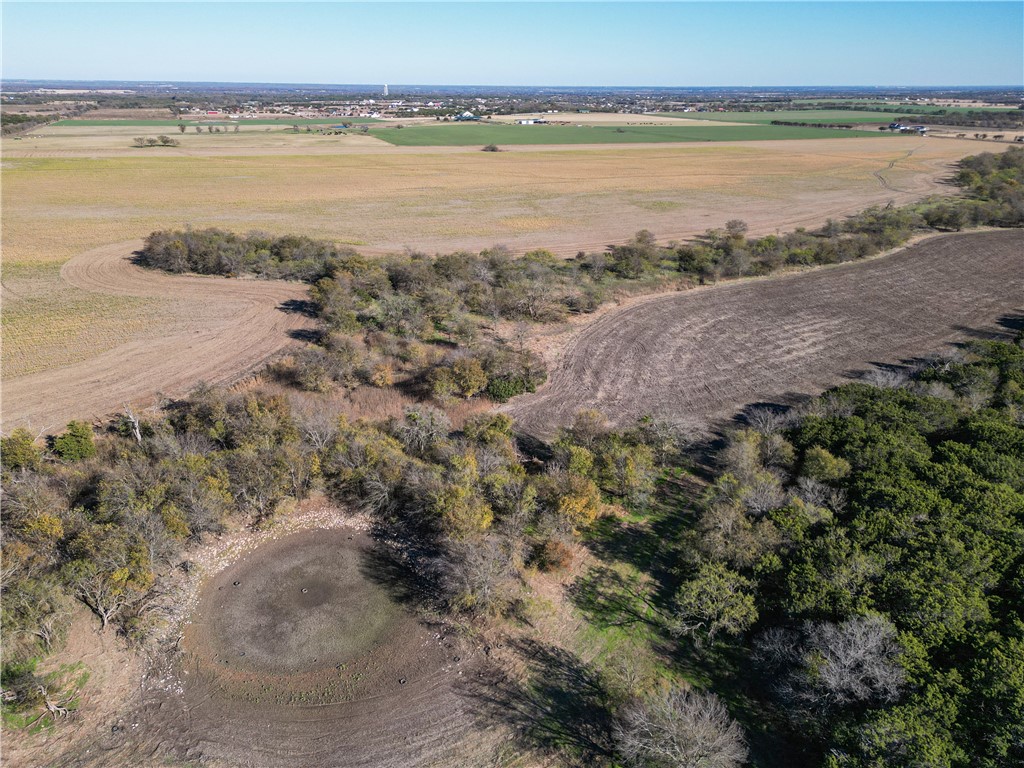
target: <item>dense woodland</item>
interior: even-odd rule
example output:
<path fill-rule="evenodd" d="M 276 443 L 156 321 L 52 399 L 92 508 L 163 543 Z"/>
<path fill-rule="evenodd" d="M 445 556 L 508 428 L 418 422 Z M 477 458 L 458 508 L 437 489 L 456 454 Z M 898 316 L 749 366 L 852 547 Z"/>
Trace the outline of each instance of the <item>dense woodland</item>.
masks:
<path fill-rule="evenodd" d="M 639 766 L 677 764 L 703 749 L 711 766 L 772 765 L 780 753 L 791 764 L 814 766 L 1002 766 L 1024 759 L 1024 395 L 1023 342 L 978 342 L 906 372 L 840 388 L 792 412 L 753 411 L 748 426 L 729 435 L 710 476 L 694 469 L 705 457 L 677 427 L 650 419 L 613 431 L 599 413 L 584 412 L 549 445 L 525 449 L 507 416 L 482 413 L 456 431 L 442 407 L 456 398 L 504 399 L 541 383 L 544 371 L 517 338 L 516 325 L 590 311 L 615 289 L 656 286 L 668 276 L 693 282 L 859 258 L 897 244 L 924 227 L 1024 224 L 1024 150 L 967 159 L 956 176 L 966 195 L 905 208 L 876 208 L 813 232 L 749 239 L 740 221 L 689 244 L 660 247 L 645 233 L 629 244 L 562 262 L 541 251 L 516 259 L 500 249 L 430 258 L 415 254 L 374 261 L 318 241 L 205 231 L 153 234 L 142 261 L 170 269 L 305 279 L 324 329 L 318 343 L 273 368 L 274 375 L 304 390 L 401 383 L 421 398 L 400 418 L 378 423 L 332 417 L 307 399 L 256 391 L 237 395 L 203 387 L 148 421 L 128 411 L 101 434 L 78 422 L 42 447 L 34 435 L 19 429 L 3 438 L 2 690 L 5 720 L 14 724 L 52 704 L 51 679 L 38 673 L 40 661 L 63 645 L 76 601 L 134 642 L 143 642 L 160 618 L 151 610 L 173 569 L 187 566 L 191 547 L 231 525 L 271 525 L 314 491 L 368 513 L 416 588 L 417 602 L 443 614 L 481 622 L 521 616 L 528 570 L 562 571 L 578 556 L 581 539 L 600 552 L 627 525 L 670 522 L 657 544 L 670 565 L 650 571 L 651 593 L 627 585 L 627 598 L 642 602 L 663 679 L 698 681 L 698 688 L 608 685 L 603 698 L 608 748 L 595 757 Z M 601 624 L 595 601 L 578 603 L 595 625 Z"/>
<path fill-rule="evenodd" d="M 680 632 L 698 639 L 729 635 L 743 658 L 747 694 L 780 719 L 775 725 L 790 744 L 801 744 L 801 763 L 830 766 L 1003 766 L 1024 764 L 1024 469 L 1024 336 L 1013 342 L 976 342 L 954 356 L 923 361 L 912 378 L 879 376 L 880 387 L 857 383 L 833 390 L 795 414 L 753 413 L 748 428 L 735 432 L 721 456 L 722 469 L 705 496 L 696 525 L 683 539 L 682 566 L 685 576 L 674 605 Z"/>

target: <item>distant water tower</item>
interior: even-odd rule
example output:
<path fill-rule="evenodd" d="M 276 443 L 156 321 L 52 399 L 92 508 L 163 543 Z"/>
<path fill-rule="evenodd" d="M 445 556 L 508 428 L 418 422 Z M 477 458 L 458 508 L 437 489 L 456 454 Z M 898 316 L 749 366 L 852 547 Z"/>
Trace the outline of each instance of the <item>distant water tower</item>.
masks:
<path fill-rule="evenodd" d="M 383 95 L 384 97 L 388 97 L 389 93 L 387 84 L 384 84 L 383 89 Z"/>

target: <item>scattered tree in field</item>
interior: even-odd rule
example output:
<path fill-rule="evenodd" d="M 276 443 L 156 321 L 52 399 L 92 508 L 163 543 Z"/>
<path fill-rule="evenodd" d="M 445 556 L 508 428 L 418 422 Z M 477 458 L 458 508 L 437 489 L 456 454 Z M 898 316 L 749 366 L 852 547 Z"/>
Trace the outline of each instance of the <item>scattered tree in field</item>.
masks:
<path fill-rule="evenodd" d="M 501 151 L 497 145 L 492 143 L 493 144 L 488 144 L 483 147 L 481 151 L 490 152 L 497 152 Z"/>
<path fill-rule="evenodd" d="M 177 127 L 180 133 L 183 134 L 187 131 L 187 127 L 185 123 L 178 123 Z"/>

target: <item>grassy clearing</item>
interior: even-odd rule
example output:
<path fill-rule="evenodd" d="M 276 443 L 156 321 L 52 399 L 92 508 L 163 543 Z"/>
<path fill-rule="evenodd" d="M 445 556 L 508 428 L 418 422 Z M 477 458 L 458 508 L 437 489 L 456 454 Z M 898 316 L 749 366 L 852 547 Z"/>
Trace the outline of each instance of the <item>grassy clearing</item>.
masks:
<path fill-rule="evenodd" d="M 140 127 L 175 127 L 183 123 L 188 126 L 202 125 L 231 126 L 236 124 L 273 126 L 278 125 L 285 127 L 293 125 L 319 125 L 360 124 L 377 123 L 381 121 L 372 118 L 350 117 L 310 118 L 297 118 L 284 117 L 280 118 L 227 120 L 223 118 L 166 120 L 128 119 L 65 119 L 52 124 L 57 127 L 98 127 L 117 126 Z"/>
<path fill-rule="evenodd" d="M 72 714 L 80 707 L 80 693 L 89 680 L 91 673 L 80 661 L 70 664 L 65 664 L 42 678 L 51 699 L 58 701 Z M 39 706 L 23 711 L 14 711 L 7 705 L 0 706 L 0 717 L 6 729 L 24 730 L 27 734 L 32 735 L 54 727 L 56 723 L 55 718 L 47 713 L 40 702 Z"/>
<path fill-rule="evenodd" d="M 395 127 L 370 129 L 373 135 L 392 144 L 400 146 L 465 146 L 494 144 L 503 145 L 618 144 L 684 142 L 719 142 L 861 137 L 874 134 L 852 131 L 764 125 L 736 126 L 635 126 L 615 127 L 603 125 L 516 125 L 481 123 L 414 126 L 399 129 Z"/>

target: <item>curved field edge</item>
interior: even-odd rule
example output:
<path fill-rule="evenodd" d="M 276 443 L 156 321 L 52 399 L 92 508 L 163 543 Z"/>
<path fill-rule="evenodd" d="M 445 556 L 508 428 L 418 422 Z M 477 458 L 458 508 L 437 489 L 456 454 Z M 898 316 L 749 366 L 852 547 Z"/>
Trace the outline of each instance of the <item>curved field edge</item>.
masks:
<path fill-rule="evenodd" d="M 605 316 L 584 328 L 567 346 L 548 383 L 538 393 L 518 398 L 503 409 L 516 419 L 522 431 L 544 438 L 571 421 L 578 409 L 597 408 L 621 425 L 646 414 L 674 420 L 705 420 L 730 416 L 740 407 L 753 402 L 789 400 L 795 396 L 815 394 L 874 364 L 898 363 L 908 357 L 941 350 L 944 346 L 1024 309 L 1024 230 L 1010 230 L 938 236 L 870 261 L 651 298 Z"/>
<path fill-rule="evenodd" d="M 133 253 L 141 247 L 142 241 L 130 241 L 88 251 L 71 259 L 61 269 L 61 281 L 85 291 L 106 296 L 147 297 L 188 301 L 188 316 L 169 326 L 158 338 L 134 338 L 101 353 L 62 368 L 11 378 L 3 383 L 3 425 L 5 430 L 24 424 L 38 430 L 57 428 L 73 418 L 101 418 L 127 405 L 146 406 L 161 396 L 180 396 L 200 382 L 225 385 L 234 382 L 289 345 L 314 322 L 301 312 L 289 311 L 289 302 L 304 301 L 307 291 L 305 284 L 190 276 L 173 276 L 146 270 L 132 263 Z"/>

